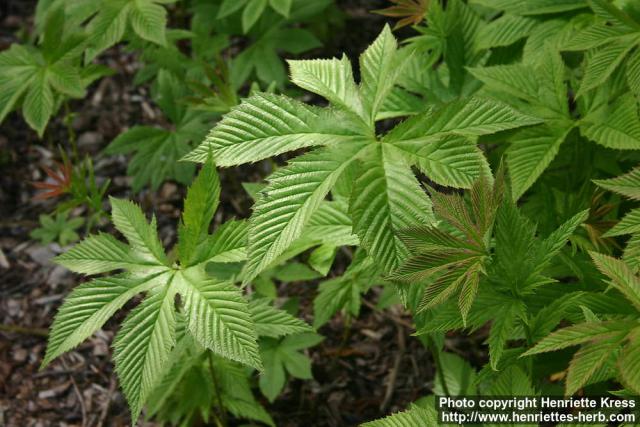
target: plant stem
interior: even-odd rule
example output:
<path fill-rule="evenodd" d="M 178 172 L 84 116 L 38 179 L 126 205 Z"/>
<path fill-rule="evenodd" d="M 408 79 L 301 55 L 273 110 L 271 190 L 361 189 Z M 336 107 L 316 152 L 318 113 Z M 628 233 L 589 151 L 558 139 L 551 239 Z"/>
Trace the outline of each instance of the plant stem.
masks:
<path fill-rule="evenodd" d="M 218 427 L 226 427 L 227 425 L 226 412 L 222 404 L 218 383 L 215 374 L 212 351 L 207 351 L 210 372 L 212 381 L 214 388 L 216 399 L 216 405 L 220 413 L 220 417 L 217 416 L 214 410 L 214 416 Z"/>
<path fill-rule="evenodd" d="M 431 353 L 435 363 L 436 367 L 437 373 L 439 373 L 440 381 L 443 391 L 445 395 L 450 396 L 450 392 L 448 386 L 446 382 L 444 371 L 440 357 L 440 350 L 436 347 L 435 342 L 432 337 L 428 334 L 427 339 L 428 347 Z"/>
<path fill-rule="evenodd" d="M 75 131 L 72 126 L 72 120 L 70 108 L 68 102 L 65 101 L 64 105 L 65 111 L 65 115 L 64 122 L 66 126 L 69 142 L 72 150 L 72 154 L 74 159 L 73 163 L 77 163 L 79 160 L 79 156 L 78 151 Z"/>
<path fill-rule="evenodd" d="M 4 332 L 15 333 L 45 337 L 48 337 L 48 330 L 43 328 L 29 328 L 16 325 L 0 324 L 0 331 Z"/>

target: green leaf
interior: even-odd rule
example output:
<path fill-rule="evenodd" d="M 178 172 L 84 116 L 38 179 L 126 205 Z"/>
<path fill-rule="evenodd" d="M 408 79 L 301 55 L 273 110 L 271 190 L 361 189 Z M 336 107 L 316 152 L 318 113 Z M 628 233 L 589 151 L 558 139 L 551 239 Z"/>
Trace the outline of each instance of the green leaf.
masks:
<path fill-rule="evenodd" d="M 260 17 L 264 11 L 267 4 L 267 0 L 249 0 L 243 11 L 242 16 L 242 28 L 244 33 L 246 34 Z"/>
<path fill-rule="evenodd" d="M 294 377 L 308 380 L 313 378 L 311 370 L 311 360 L 299 351 L 316 345 L 322 341 L 324 337 L 311 333 L 305 333 L 288 336 L 280 341 L 270 339 L 264 340 L 261 346 L 261 354 L 264 361 L 265 367 L 264 373 L 260 376 L 259 385 L 262 392 L 272 403 L 284 387 L 286 380 L 285 371 Z"/>
<path fill-rule="evenodd" d="M 155 216 L 150 225 L 141 210 L 135 203 L 125 200 L 110 198 L 112 209 L 112 219 L 116 228 L 125 236 L 131 246 L 134 256 L 138 257 L 152 264 L 161 265 L 168 265 L 166 257 L 160 241 L 157 234 Z"/>
<path fill-rule="evenodd" d="M 221 19 L 226 17 L 232 14 L 243 7 L 247 2 L 249 0 L 223 0 L 222 4 L 221 4 L 216 17 L 217 19 Z"/>
<path fill-rule="evenodd" d="M 516 303 L 512 303 L 503 309 L 495 319 L 491 328 L 488 340 L 489 348 L 490 363 L 493 370 L 497 370 L 499 362 L 505 349 L 508 339 L 512 337 L 517 318 L 523 311 L 523 306 Z"/>
<path fill-rule="evenodd" d="M 124 35 L 131 10 L 131 2 L 124 0 L 116 0 L 102 3 L 98 14 L 91 20 L 87 26 L 87 31 L 90 35 L 90 43 L 93 47 L 86 52 L 85 62 L 89 63 L 99 54 L 110 47 L 114 45 L 122 39 Z"/>
<path fill-rule="evenodd" d="M 220 193 L 220 182 L 212 159 L 205 163 L 202 169 L 190 187 L 185 198 L 182 220 L 178 232 L 179 237 L 178 246 L 178 254 L 180 261 L 183 266 L 190 266 L 195 255 L 197 246 L 207 237 L 209 225 L 213 217 L 218 205 Z"/>
<path fill-rule="evenodd" d="M 364 51 L 360 57 L 360 63 L 361 83 L 360 88 L 362 99 L 366 113 L 369 117 L 370 123 L 373 123 L 374 119 L 384 100 L 393 87 L 400 74 L 403 64 L 402 60 L 397 53 L 397 43 L 388 25 L 385 25 L 381 33 L 371 45 Z"/>
<path fill-rule="evenodd" d="M 538 23 L 536 20 L 521 16 L 506 14 L 484 26 L 478 33 L 476 41 L 477 49 L 485 49 L 502 46 L 508 46 L 521 39 L 527 37 Z"/>
<path fill-rule="evenodd" d="M 599 180 L 593 180 L 597 185 L 605 189 L 625 196 L 634 200 L 640 200 L 640 168 L 634 168 L 633 170 L 623 175 L 614 178 Z"/>
<path fill-rule="evenodd" d="M 556 131 L 543 127 L 534 127 L 520 132 L 516 138 L 511 144 L 506 153 L 507 163 L 512 184 L 512 197 L 516 200 L 520 198 L 537 180 L 551 163 L 558 153 L 560 146 L 566 138 L 570 130 Z"/>
<path fill-rule="evenodd" d="M 108 234 L 99 233 L 88 237 L 68 251 L 56 257 L 55 262 L 76 273 L 89 274 L 97 274 L 111 271 L 119 269 L 134 269 L 138 266 L 150 266 L 145 260 L 137 259 L 130 254 L 127 246 Z"/>
<path fill-rule="evenodd" d="M 501 131 L 539 123 L 543 120 L 523 114 L 500 102 L 492 100 L 476 98 L 470 98 L 452 102 L 437 110 L 433 110 L 410 118 L 397 126 L 385 136 L 384 141 L 403 147 L 410 145 L 422 145 L 427 142 L 436 140 L 446 135 L 458 135 L 470 138 L 495 133 Z"/>
<path fill-rule="evenodd" d="M 624 262 L 606 255 L 601 254 L 594 252 L 590 252 L 591 258 L 600 271 L 610 279 L 609 283 L 618 290 L 640 311 L 640 280 L 636 275 Z"/>
<path fill-rule="evenodd" d="M 640 340 L 637 339 L 637 332 L 635 335 L 636 338 L 627 344 L 623 349 L 619 359 L 618 360 L 618 366 L 623 384 L 637 394 L 640 393 Z"/>
<path fill-rule="evenodd" d="M 246 99 L 223 118 L 209 134 L 203 143 L 184 158 L 186 160 L 204 162 L 211 151 L 217 165 L 225 167 L 254 162 L 292 150 L 331 143 L 345 142 L 360 138 L 342 124 L 340 117 L 333 116 L 328 111 L 309 106 L 289 98 L 265 93 L 260 93 Z"/>
<path fill-rule="evenodd" d="M 147 291 L 160 282 L 162 276 L 155 275 L 139 279 L 134 279 L 123 277 L 101 278 L 84 283 L 74 289 L 67 297 L 57 313 L 51 328 L 46 353 L 41 366 L 42 369 L 55 358 L 67 351 L 72 349 L 102 327 L 107 320 L 130 299 L 140 293 Z"/>
<path fill-rule="evenodd" d="M 635 49 L 629 56 L 626 65 L 626 71 L 627 81 L 630 88 L 636 97 L 636 98 L 640 98 L 640 49 Z"/>
<path fill-rule="evenodd" d="M 70 65 L 58 62 L 49 67 L 47 77 L 49 82 L 54 89 L 59 92 L 70 97 L 81 98 L 85 96 L 85 89 L 79 69 Z"/>
<path fill-rule="evenodd" d="M 435 220 L 431 212 L 431 204 L 424 191 L 420 186 L 409 167 L 392 147 L 381 145 L 367 153 L 367 156 L 363 158 L 359 177 L 355 180 L 350 205 L 350 210 L 353 220 L 353 230 L 359 237 L 362 244 L 367 251 L 380 265 L 384 271 L 390 271 L 397 267 L 408 254 L 399 237 L 399 230 L 420 224 L 432 224 Z"/>
<path fill-rule="evenodd" d="M 620 222 L 606 232 L 602 237 L 611 237 L 623 235 L 628 234 L 634 234 L 640 231 L 640 209 L 634 209 L 624 216 Z"/>
<path fill-rule="evenodd" d="M 471 3 L 481 5 L 492 9 L 501 10 L 515 14 L 526 15 L 552 14 L 586 8 L 588 5 L 586 0 L 529 0 L 525 1 L 519 0 L 472 0 Z"/>
<path fill-rule="evenodd" d="M 363 146 L 356 144 L 350 144 L 339 150 L 332 148 L 314 151 L 291 161 L 289 165 L 277 171 L 269 177 L 269 185 L 261 192 L 261 196 L 255 206 L 250 224 L 249 237 L 249 260 L 246 267 L 246 282 L 254 277 L 266 268 L 300 236 L 304 227 L 345 168 L 352 162 Z"/>
<path fill-rule="evenodd" d="M 201 345 L 220 355 L 262 370 L 262 364 L 258 353 L 257 336 L 248 306 L 239 289 L 232 284 L 218 283 L 205 277 L 203 273 L 193 268 L 176 273 L 176 280 L 178 284 L 178 291 L 184 299 L 184 304 L 187 315 L 189 331 Z"/>
<path fill-rule="evenodd" d="M 638 113 L 638 108 L 637 101 L 630 93 L 616 98 L 614 102 L 610 105 L 606 105 L 589 113 L 584 117 L 581 129 L 582 134 L 588 138 L 608 148 L 627 150 L 635 150 L 640 149 L 640 119 Z"/>
<path fill-rule="evenodd" d="M 350 265 L 342 276 L 322 282 L 319 286 L 319 291 L 313 302 L 314 310 L 314 317 L 313 326 L 317 329 L 323 325 L 328 321 L 340 310 L 345 309 L 349 315 L 354 316 L 358 315 L 360 307 L 360 294 L 368 289 L 378 278 L 379 270 L 373 263 L 371 258 L 366 256 L 363 251 L 358 251 Z"/>
<path fill-rule="evenodd" d="M 576 96 L 582 96 L 587 92 L 601 85 L 608 79 L 630 51 L 639 41 L 636 35 L 636 39 L 621 38 L 614 41 L 599 49 L 589 57 L 588 57 L 584 76 L 578 92 Z"/>
<path fill-rule="evenodd" d="M 320 273 L 321 275 L 326 276 L 329 272 L 333 263 L 338 249 L 336 246 L 329 244 L 323 244 L 314 250 L 310 255 L 308 261 L 309 265 L 316 271 Z"/>
<path fill-rule="evenodd" d="M 485 84 L 486 88 L 499 92 L 503 92 L 522 99 L 530 101 L 534 101 L 538 98 L 539 84 L 533 67 L 521 64 L 514 64 L 510 65 L 499 65 L 487 67 L 467 68 L 470 73 Z"/>
<path fill-rule="evenodd" d="M 353 78 L 351 63 L 344 54 L 342 58 L 287 61 L 290 67 L 291 81 L 300 87 L 322 96 L 332 103 L 354 113 L 359 116 L 363 117 L 363 109 L 358 89 Z"/>
<path fill-rule="evenodd" d="M 483 171 L 488 170 L 488 166 L 485 156 L 475 143 L 464 137 L 454 135 L 444 137 L 440 140 L 431 142 L 422 146 L 415 145 L 399 146 L 408 155 L 408 159 L 413 163 L 426 175 L 436 183 L 444 186 L 460 188 L 470 188 L 475 180 L 479 178 Z"/>
<path fill-rule="evenodd" d="M 434 394 L 442 396 L 446 394 L 442 385 L 443 379 L 451 396 L 455 396 L 476 395 L 476 388 L 475 384 L 477 376 L 475 370 L 466 360 L 455 354 L 445 352 L 441 352 L 440 355 L 442 370 L 438 370 L 434 379 L 434 386 L 433 390 Z"/>
<path fill-rule="evenodd" d="M 286 18 L 290 17 L 289 16 L 289 12 L 290 12 L 293 0 L 269 0 L 269 3 L 271 7 L 272 8 L 277 12 Z"/>
<path fill-rule="evenodd" d="M 311 327 L 301 320 L 293 316 L 286 311 L 276 308 L 269 304 L 269 298 L 253 300 L 249 305 L 249 310 L 259 336 L 277 337 L 305 332 L 311 332 Z"/>
<path fill-rule="evenodd" d="M 23 46 L 16 44 L 12 44 L 9 49 L 0 52 L 0 122 L 4 120 L 7 114 L 14 109 L 19 100 L 29 88 L 31 82 L 35 80 L 38 68 L 37 56 L 33 55 L 32 51 Z"/>
<path fill-rule="evenodd" d="M 592 341 L 606 339 L 619 334 L 629 329 L 629 323 L 622 321 L 606 321 L 604 322 L 587 322 L 567 327 L 554 332 L 539 342 L 532 348 L 525 352 L 522 356 L 527 356 L 552 351 L 558 350 Z"/>
<path fill-rule="evenodd" d="M 535 391 L 531 384 L 531 380 L 521 368 L 515 365 L 512 365 L 501 371 L 498 377 L 489 390 L 489 394 L 495 396 L 532 396 L 536 395 Z"/>
<path fill-rule="evenodd" d="M 598 369 L 600 369 L 610 358 L 612 353 L 620 348 L 622 336 L 611 339 L 595 342 L 584 346 L 574 354 L 569 365 L 566 380 L 566 388 L 565 395 L 570 396 L 577 392 L 581 388 L 591 379 Z"/>
<path fill-rule="evenodd" d="M 628 29 L 624 27 L 609 25 L 605 22 L 597 22 L 593 24 L 573 35 L 566 43 L 562 45 L 562 50 L 577 51 L 593 49 L 612 42 L 628 33 Z"/>
<path fill-rule="evenodd" d="M 134 0 L 131 9 L 129 17 L 134 32 L 142 38 L 165 47 L 167 43 L 165 33 L 165 29 L 167 22 L 166 9 L 150 0 Z"/>
<path fill-rule="evenodd" d="M 415 405 L 405 411 L 396 413 L 383 418 L 362 424 L 362 427 L 417 427 L 425 425 L 438 425 L 438 417 L 435 410 L 429 410 Z"/>
<path fill-rule="evenodd" d="M 205 241 L 199 245 L 198 249 L 192 264 L 197 264 L 205 262 L 217 262 L 221 263 L 238 262 L 246 260 L 247 233 L 248 225 L 246 221 L 235 220 L 231 220 L 224 223 L 216 229 L 214 233 L 207 237 Z"/>
<path fill-rule="evenodd" d="M 30 87 L 26 93 L 23 103 L 22 109 L 22 113 L 26 122 L 37 132 L 39 137 L 42 137 L 46 126 L 50 118 L 54 111 L 54 96 L 48 81 L 46 71 L 42 70 L 32 79 Z"/>
<path fill-rule="evenodd" d="M 162 374 L 166 368 L 171 350 L 175 344 L 175 331 L 176 321 L 174 308 L 175 302 L 175 291 L 170 281 L 164 288 L 149 296 L 127 316 L 121 329 L 116 336 L 114 343 L 114 350 L 115 368 L 121 383 L 122 389 L 131 409 L 133 423 L 137 419 L 145 402 L 155 387 L 162 379 Z"/>

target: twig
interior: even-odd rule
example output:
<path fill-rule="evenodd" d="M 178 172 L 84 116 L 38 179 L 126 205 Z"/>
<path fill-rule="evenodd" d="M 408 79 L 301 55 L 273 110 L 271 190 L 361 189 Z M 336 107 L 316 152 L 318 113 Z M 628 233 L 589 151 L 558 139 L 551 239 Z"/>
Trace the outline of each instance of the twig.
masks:
<path fill-rule="evenodd" d="M 97 424 L 97 427 L 102 427 L 107 418 L 111 403 L 112 397 L 116 389 L 116 382 L 112 376 L 110 379 L 109 388 L 107 393 L 107 397 L 102 409 L 100 417 Z"/>
<path fill-rule="evenodd" d="M 384 398 L 380 406 L 380 411 L 384 413 L 393 395 L 394 390 L 401 361 L 405 351 L 405 339 L 404 330 L 400 325 L 396 325 L 398 341 L 398 348 L 391 371 L 390 371 Z"/>
<path fill-rule="evenodd" d="M 73 385 L 74 390 L 79 402 L 81 410 L 82 418 L 82 427 L 86 426 L 87 413 L 83 397 L 72 373 L 70 372 L 69 377 Z M 68 366 L 63 357 L 61 359 L 62 364 L 66 370 L 69 370 Z"/>
<path fill-rule="evenodd" d="M 16 325 L 0 324 L 0 331 L 2 332 L 17 333 L 27 335 L 31 335 L 44 337 L 48 337 L 48 330 L 43 328 L 29 328 Z"/>

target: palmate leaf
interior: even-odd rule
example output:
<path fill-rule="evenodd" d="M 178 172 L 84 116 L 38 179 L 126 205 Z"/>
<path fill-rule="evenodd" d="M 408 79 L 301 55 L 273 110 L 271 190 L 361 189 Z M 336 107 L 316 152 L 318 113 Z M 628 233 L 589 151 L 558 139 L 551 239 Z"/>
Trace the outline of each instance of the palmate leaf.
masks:
<path fill-rule="evenodd" d="M 484 271 L 484 265 L 489 253 L 488 238 L 502 197 L 504 176 L 501 169 L 492 185 L 486 177 L 482 177 L 475 182 L 471 190 L 471 206 L 468 205 L 461 195 L 433 193 L 434 210 L 437 215 L 445 220 L 460 233 L 462 237 L 445 232 L 433 226 L 414 227 L 403 230 L 400 235 L 411 251 L 411 255 L 391 275 L 392 279 L 407 283 L 428 281 L 418 307 L 418 311 L 431 309 L 445 302 L 453 295 L 459 291 L 458 304 L 462 317 L 462 323 L 466 325 L 468 315 L 477 294 L 480 276 Z"/>
<path fill-rule="evenodd" d="M 293 377 L 305 380 L 309 380 L 313 378 L 311 367 L 311 360 L 304 354 L 300 351 L 318 344 L 325 338 L 321 336 L 313 333 L 303 333 L 288 336 L 281 340 L 266 339 L 261 342 L 261 354 L 265 364 L 265 368 L 264 372 L 260 377 L 259 383 L 260 389 L 270 402 L 273 402 L 284 386 L 286 382 L 286 371 Z"/>
<path fill-rule="evenodd" d="M 383 137 L 376 137 L 374 123 L 386 102 L 394 97 L 394 86 L 409 55 L 409 50 L 398 50 L 390 29 L 386 27 L 360 58 L 361 83 L 355 84 L 351 67 L 346 58 L 304 61 L 290 61 L 292 80 L 301 87 L 326 97 L 332 104 L 326 108 L 312 107 L 286 97 L 260 93 L 246 100 L 223 118 L 199 147 L 187 156 L 187 160 L 202 161 L 211 153 L 219 166 L 229 166 L 256 161 L 289 151 L 321 145 L 327 146 L 299 157 L 267 179 L 269 184 L 261 193 L 250 221 L 248 259 L 245 270 L 245 282 L 250 280 L 277 260 L 301 239 L 303 231 L 329 192 L 337 185 L 353 196 L 341 195 L 348 204 L 353 228 L 366 250 L 386 269 L 395 268 L 404 256 L 404 249 L 397 235 L 401 227 L 413 226 L 423 220 L 430 220 L 429 202 L 410 169 L 416 164 L 439 184 L 468 187 L 475 178 L 488 171 L 488 164 L 475 144 L 478 136 L 539 123 L 540 119 L 523 114 L 499 102 L 473 98 L 459 100 L 408 119 Z M 354 172 L 360 162 L 365 165 L 356 176 Z M 329 239 L 316 239 L 320 245 Z M 292 249 L 300 251 L 301 244 Z M 375 210 L 368 203 L 375 203 Z"/>
<path fill-rule="evenodd" d="M 8 49 L 0 53 L 0 123 L 11 110 L 21 107 L 24 120 L 42 137 L 49 120 L 54 113 L 58 98 L 68 97 L 79 98 L 84 96 L 85 88 L 89 82 L 83 82 L 81 69 L 78 65 L 79 58 L 78 45 L 83 46 L 84 37 L 56 27 L 64 27 L 65 17 L 62 9 L 58 5 L 49 15 L 45 24 L 45 32 L 49 41 L 42 41 L 38 47 L 30 47 L 14 44 Z M 57 36 L 57 44 L 54 39 L 53 35 Z"/>
<path fill-rule="evenodd" d="M 159 0 L 109 0 L 97 2 L 94 12 L 89 15 L 94 15 L 87 25 L 87 32 L 91 34 L 90 41 L 91 46 L 86 55 L 86 62 L 90 62 L 102 52 L 122 40 L 128 25 L 133 29 L 134 33 L 143 39 L 164 46 L 166 42 L 165 30 L 167 21 L 166 10 L 161 4 L 167 1 Z"/>
<path fill-rule="evenodd" d="M 217 204 L 218 180 L 213 163 L 210 159 L 188 192 L 179 237 L 179 262 L 170 265 L 156 232 L 155 219 L 149 223 L 138 206 L 130 201 L 111 199 L 113 223 L 129 242 L 128 246 L 106 235 L 91 236 L 57 259 L 62 264 L 80 273 L 93 274 L 116 270 L 126 270 L 117 276 L 96 279 L 80 286 L 66 299 L 55 318 L 43 367 L 55 357 L 75 346 L 98 329 L 125 303 L 138 294 L 145 294 L 145 299 L 127 316 L 114 341 L 116 369 L 135 422 L 145 402 L 168 366 L 170 353 L 175 345 L 176 310 L 184 311 L 189 333 L 204 347 L 218 354 L 257 368 L 261 368 L 256 331 L 247 302 L 239 288 L 230 283 L 216 282 L 205 275 L 205 264 L 210 261 L 234 262 L 244 259 L 246 252 L 246 224 L 240 221 L 231 221 L 210 236 L 207 230 Z M 297 321 L 272 314 L 268 316 L 282 330 L 303 329 Z"/>

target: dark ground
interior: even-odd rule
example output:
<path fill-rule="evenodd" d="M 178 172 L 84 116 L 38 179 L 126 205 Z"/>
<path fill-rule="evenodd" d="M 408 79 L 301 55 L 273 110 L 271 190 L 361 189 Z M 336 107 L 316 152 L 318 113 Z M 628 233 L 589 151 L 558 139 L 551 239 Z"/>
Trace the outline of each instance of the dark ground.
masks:
<path fill-rule="evenodd" d="M 102 331 L 40 372 L 38 368 L 44 354 L 47 330 L 58 306 L 80 279 L 49 261 L 61 248 L 55 244 L 44 246 L 28 237 L 37 224 L 38 214 L 52 212 L 55 201 L 37 202 L 32 199 L 36 192 L 30 183 L 44 180 L 42 166 L 50 166 L 57 157 L 57 144 L 68 144 L 68 132 L 59 117 L 52 121 L 42 142 L 14 112 L 0 128 L 0 426 L 124 426 L 129 424 L 129 413 L 113 372 L 110 343 L 120 319 L 112 319 Z M 429 392 L 434 370 L 425 350 L 412 333 L 410 317 L 398 310 L 382 314 L 371 309 L 377 296 L 370 293 L 360 316 L 348 329 L 340 315 L 318 331 L 327 339 L 312 350 L 314 381 L 293 380 L 273 405 L 262 401 L 279 426 L 350 426 L 405 408 L 407 404 Z M 157 212 L 160 232 L 165 244 L 173 241 L 184 188 L 172 183 L 165 183 L 158 192 L 143 191 L 136 197 L 130 193 L 126 172 L 126 158 L 104 156 L 100 151 L 124 129 L 135 124 L 154 124 L 158 111 L 149 98 L 147 87 L 133 87 L 131 81 L 137 65 L 135 57 L 116 47 L 103 60 L 117 72 L 113 76 L 104 78 L 92 86 L 86 99 L 72 102 L 72 108 L 77 114 L 72 124 L 81 152 L 92 155 L 98 180 L 111 179 L 110 195 L 137 199 L 147 213 Z M 341 6 L 348 14 L 345 33 L 334 46 L 314 52 L 314 56 L 330 56 L 346 48 L 353 59 L 378 34 L 384 20 L 366 12 L 385 5 L 379 1 L 346 1 Z M 247 216 L 250 203 L 240 186 L 243 181 L 258 182 L 265 174 L 259 165 L 222 171 L 224 216 Z M 2 1 L 0 7 L 0 49 L 8 47 L 16 31 L 29 24 L 35 1 Z M 300 296 L 303 317 L 310 321 L 315 285 L 300 283 L 280 287 L 280 296 Z"/>

